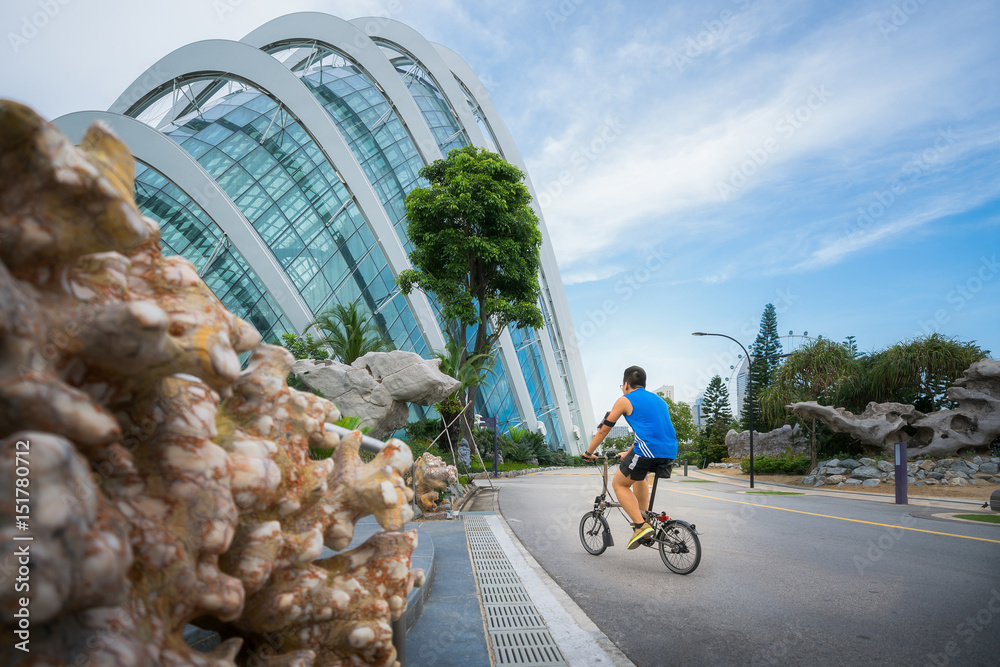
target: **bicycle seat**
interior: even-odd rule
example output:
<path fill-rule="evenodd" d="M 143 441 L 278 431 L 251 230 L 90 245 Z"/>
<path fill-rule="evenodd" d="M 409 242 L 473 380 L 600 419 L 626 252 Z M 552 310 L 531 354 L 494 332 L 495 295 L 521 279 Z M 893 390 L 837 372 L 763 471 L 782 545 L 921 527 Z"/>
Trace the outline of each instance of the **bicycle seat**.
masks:
<path fill-rule="evenodd" d="M 674 464 L 672 461 L 668 463 L 662 463 L 658 465 L 655 471 L 657 478 L 670 478 L 672 470 Z"/>

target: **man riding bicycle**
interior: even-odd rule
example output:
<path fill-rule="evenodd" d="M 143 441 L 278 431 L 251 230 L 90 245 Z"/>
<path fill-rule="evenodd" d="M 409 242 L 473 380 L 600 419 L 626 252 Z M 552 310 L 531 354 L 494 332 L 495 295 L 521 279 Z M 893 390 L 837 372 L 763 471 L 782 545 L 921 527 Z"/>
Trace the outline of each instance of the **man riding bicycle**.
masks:
<path fill-rule="evenodd" d="M 634 444 L 622 455 L 622 460 L 612 482 L 616 497 L 633 524 L 634 533 L 627 545 L 628 550 L 637 548 L 643 538 L 651 534 L 653 530 L 643 517 L 639 509 L 649 507 L 649 489 L 646 479 L 649 472 L 655 471 L 660 464 L 672 462 L 677 456 L 678 444 L 675 430 L 671 422 L 667 403 L 659 396 L 646 391 L 646 373 L 641 367 L 631 366 L 624 371 L 622 386 L 623 395 L 618 398 L 598 429 L 583 457 L 587 459 L 596 459 L 593 453 L 602 442 L 620 417 L 623 415 L 635 434 Z"/>

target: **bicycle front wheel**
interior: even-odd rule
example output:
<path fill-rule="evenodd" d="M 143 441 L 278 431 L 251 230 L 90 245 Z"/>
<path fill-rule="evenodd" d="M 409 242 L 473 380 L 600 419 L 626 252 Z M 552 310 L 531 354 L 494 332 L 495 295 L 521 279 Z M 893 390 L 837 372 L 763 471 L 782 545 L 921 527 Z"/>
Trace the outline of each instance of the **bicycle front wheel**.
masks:
<path fill-rule="evenodd" d="M 581 520 L 579 530 L 581 542 L 586 550 L 593 555 L 600 555 L 606 550 L 608 541 L 605 536 L 609 534 L 609 527 L 602 513 L 595 511 L 591 511 L 584 515 Z"/>
<path fill-rule="evenodd" d="M 696 533 L 686 523 L 671 521 L 660 532 L 659 547 L 661 558 L 668 569 L 678 574 L 685 575 L 694 571 L 700 563 L 701 553 L 700 541 Z"/>

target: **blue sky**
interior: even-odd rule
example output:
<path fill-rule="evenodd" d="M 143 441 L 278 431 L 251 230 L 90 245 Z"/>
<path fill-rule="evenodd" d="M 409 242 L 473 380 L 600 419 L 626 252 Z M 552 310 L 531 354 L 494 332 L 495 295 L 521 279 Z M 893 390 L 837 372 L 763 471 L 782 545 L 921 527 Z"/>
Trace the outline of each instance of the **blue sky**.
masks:
<path fill-rule="evenodd" d="M 674 384 L 680 400 L 692 400 L 715 372 L 728 377 L 736 348 L 725 339 L 690 337 L 697 330 L 727 333 L 750 345 L 766 302 L 778 308 L 779 331 L 840 339 L 853 334 L 864 351 L 937 330 L 1000 353 L 1000 39 L 1000 6 L 996 2 L 728 0 L 682 3 L 516 0 L 470 2 L 350 1 L 179 0 L 165 5 L 103 0 L 7 0 L 0 9 L 0 95 L 28 102 L 49 118 L 80 109 L 105 109 L 143 70 L 174 48 L 202 38 L 239 39 L 266 20 L 291 11 L 319 10 L 345 18 L 387 14 L 461 54 L 483 80 L 526 160 L 563 275 L 595 410 L 602 413 L 613 402 L 623 368 L 634 363 L 646 367 L 651 387 Z"/>

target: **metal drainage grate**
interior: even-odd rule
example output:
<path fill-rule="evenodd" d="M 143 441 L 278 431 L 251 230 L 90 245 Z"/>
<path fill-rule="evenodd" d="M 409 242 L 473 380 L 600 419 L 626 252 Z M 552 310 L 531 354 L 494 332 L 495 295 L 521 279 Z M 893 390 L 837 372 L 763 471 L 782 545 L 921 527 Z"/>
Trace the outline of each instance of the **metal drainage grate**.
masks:
<path fill-rule="evenodd" d="M 566 664 L 548 629 L 484 518 L 465 516 L 465 524 L 474 566 L 486 615 L 487 627 L 497 665 L 515 665 L 519 667 L 548 667 Z"/>

